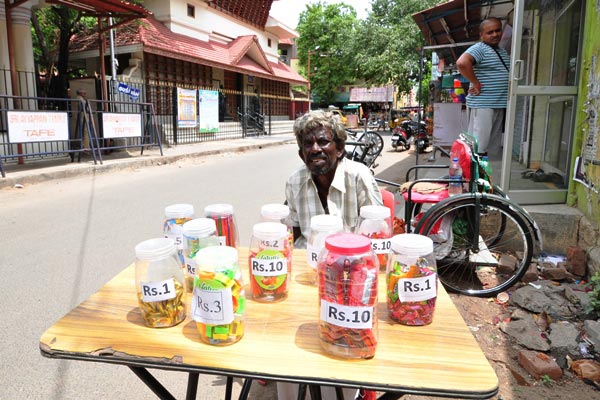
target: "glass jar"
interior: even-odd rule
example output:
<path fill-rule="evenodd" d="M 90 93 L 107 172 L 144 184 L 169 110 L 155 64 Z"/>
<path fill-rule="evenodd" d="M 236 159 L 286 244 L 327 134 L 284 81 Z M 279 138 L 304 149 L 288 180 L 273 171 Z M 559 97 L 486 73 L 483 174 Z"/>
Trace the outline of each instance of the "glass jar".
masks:
<path fill-rule="evenodd" d="M 286 299 L 290 281 L 292 266 L 292 250 L 289 244 L 287 227 L 283 224 L 271 222 L 262 222 L 254 225 L 249 252 L 249 270 L 251 293 L 254 300 L 265 302 L 270 302 Z"/>
<path fill-rule="evenodd" d="M 350 233 L 341 233 L 328 236 L 325 240 L 325 249 L 320 253 L 318 261 L 319 287 L 319 337 L 322 348 L 328 353 L 339 357 L 368 359 L 375 355 L 378 338 L 377 311 L 377 279 L 379 266 L 377 258 L 371 248 L 371 242 L 367 237 Z"/>
<path fill-rule="evenodd" d="M 220 240 L 221 245 L 225 246 L 236 247 L 238 246 L 238 231 L 233 206 L 229 204 L 212 204 L 204 208 L 205 216 L 214 220 L 215 220 L 217 230 L 217 234 Z"/>
<path fill-rule="evenodd" d="M 429 237 L 415 234 L 402 234 L 392 237 L 390 258 L 387 267 L 386 279 L 387 295 L 387 303 L 391 319 L 405 325 L 411 325 L 418 326 L 430 324 L 433 318 L 437 295 L 437 287 L 438 283 L 435 257 L 433 251 L 433 242 Z"/>
<path fill-rule="evenodd" d="M 212 246 L 219 246 L 220 242 L 216 232 L 216 225 L 214 220 L 209 218 L 199 218 L 186 222 L 183 226 L 183 243 L 184 271 L 186 283 L 186 292 L 192 292 L 193 288 L 194 278 L 196 275 L 196 267 L 198 260 L 197 253 L 200 249 Z"/>
<path fill-rule="evenodd" d="M 275 203 L 271 204 L 266 204 L 261 207 L 261 222 L 277 222 L 282 223 L 287 226 L 289 237 L 290 245 L 293 250 L 294 239 L 293 229 L 288 218 L 290 213 L 289 206 L 282 204 Z"/>
<path fill-rule="evenodd" d="M 184 320 L 186 314 L 184 298 L 185 284 L 183 273 L 175 245 L 173 240 L 168 238 L 157 238 L 141 242 L 135 247 L 136 259 L 135 263 L 136 289 L 139 305 L 142 317 L 147 326 L 156 328 L 173 326 Z"/>
<path fill-rule="evenodd" d="M 369 205 L 360 208 L 360 214 L 358 223 L 356 228 L 355 233 L 365 236 L 371 239 L 372 248 L 377 255 L 381 269 L 385 270 L 391 246 L 390 238 L 393 236 L 393 228 L 391 216 L 391 210 L 385 206 Z"/>
<path fill-rule="evenodd" d="M 310 281 L 312 284 L 316 284 L 317 278 L 317 273 L 318 257 L 325 245 L 325 239 L 330 235 L 343 232 L 343 221 L 341 217 L 327 214 L 312 216 L 310 223 L 311 232 L 310 232 L 307 243 L 307 265 L 311 268 Z"/>
<path fill-rule="evenodd" d="M 183 266 L 183 245 L 182 228 L 184 223 L 194 218 L 194 207 L 190 204 L 172 204 L 174 205 L 167 206 L 164 211 L 165 217 L 164 226 L 163 224 L 164 237 L 172 239 L 175 243 L 182 264 Z"/>
<path fill-rule="evenodd" d="M 225 345 L 234 343 L 240 340 L 244 334 L 243 319 L 246 301 L 242 277 L 238 262 L 238 253 L 235 248 L 226 246 L 216 246 L 200 249 L 196 255 L 197 259 L 196 274 L 194 282 L 191 317 L 195 320 L 202 342 L 214 345 Z"/>

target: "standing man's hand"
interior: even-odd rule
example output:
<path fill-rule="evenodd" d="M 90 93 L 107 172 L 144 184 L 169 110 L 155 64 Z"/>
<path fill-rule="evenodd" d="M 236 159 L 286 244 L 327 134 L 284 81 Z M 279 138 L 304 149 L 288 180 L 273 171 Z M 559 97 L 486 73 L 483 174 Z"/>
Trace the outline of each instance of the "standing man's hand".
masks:
<path fill-rule="evenodd" d="M 471 84 L 471 85 L 468 90 L 468 93 L 475 96 L 480 94 L 482 85 L 481 84 L 475 85 Z"/>

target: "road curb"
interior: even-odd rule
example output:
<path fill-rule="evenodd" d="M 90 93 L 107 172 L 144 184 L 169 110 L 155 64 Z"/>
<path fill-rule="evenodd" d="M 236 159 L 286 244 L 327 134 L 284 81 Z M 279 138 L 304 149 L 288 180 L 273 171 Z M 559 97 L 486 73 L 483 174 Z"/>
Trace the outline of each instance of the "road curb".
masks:
<path fill-rule="evenodd" d="M 63 165 L 56 166 L 47 168 L 43 167 L 32 169 L 28 171 L 8 171 L 5 178 L 0 178 L 0 189 L 8 188 L 17 185 L 29 185 L 53 180 L 77 177 L 87 175 L 104 173 L 121 170 L 136 168 L 173 164 L 183 160 L 202 157 L 230 152 L 240 152 L 274 146 L 295 143 L 295 139 L 289 139 L 285 139 L 261 142 L 259 143 L 236 145 L 229 147 L 225 143 L 223 148 L 217 149 L 208 149 L 186 153 L 168 155 L 134 156 L 131 158 L 122 159 L 104 160 L 102 164 L 84 164 L 67 162 Z M 168 148 L 163 150 L 168 152 Z"/>

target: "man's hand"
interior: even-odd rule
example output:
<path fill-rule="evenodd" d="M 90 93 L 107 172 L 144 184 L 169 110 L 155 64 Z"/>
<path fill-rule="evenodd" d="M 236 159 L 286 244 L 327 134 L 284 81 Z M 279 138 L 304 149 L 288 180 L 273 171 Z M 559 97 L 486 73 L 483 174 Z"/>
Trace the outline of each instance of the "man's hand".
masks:
<path fill-rule="evenodd" d="M 481 84 L 475 85 L 471 84 L 471 85 L 468 90 L 468 93 L 475 96 L 480 94 L 482 85 Z"/>

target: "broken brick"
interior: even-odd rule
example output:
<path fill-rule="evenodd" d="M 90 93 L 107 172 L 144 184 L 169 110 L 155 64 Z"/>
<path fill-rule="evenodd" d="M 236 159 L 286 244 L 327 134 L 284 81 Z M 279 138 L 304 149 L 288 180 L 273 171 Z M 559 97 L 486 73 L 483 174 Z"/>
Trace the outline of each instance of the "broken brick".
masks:
<path fill-rule="evenodd" d="M 556 381 L 562 378 L 563 371 L 558 364 L 552 358 L 545 354 L 540 352 L 528 350 L 521 350 L 518 354 L 518 362 L 528 373 L 537 379 L 546 375 Z"/>

